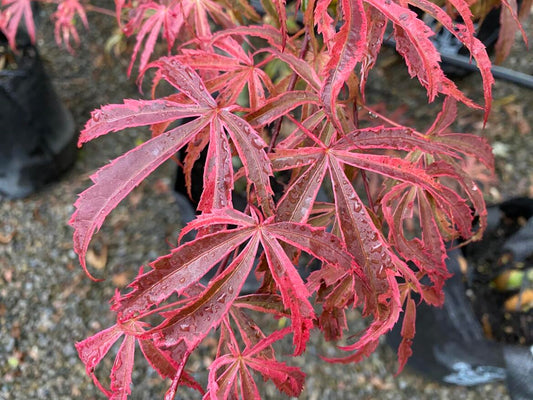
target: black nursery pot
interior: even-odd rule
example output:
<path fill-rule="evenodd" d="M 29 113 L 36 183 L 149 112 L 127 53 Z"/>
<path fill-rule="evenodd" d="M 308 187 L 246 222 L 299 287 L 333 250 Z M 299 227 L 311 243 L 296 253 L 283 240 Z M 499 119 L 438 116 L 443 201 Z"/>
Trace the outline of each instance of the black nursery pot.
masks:
<path fill-rule="evenodd" d="M 4 68 L 0 70 L 0 193 L 12 198 L 24 197 L 56 179 L 73 164 L 76 158 L 76 142 L 73 118 L 58 98 L 44 69 L 37 50 L 34 46 L 26 42 L 18 45 L 17 53 L 10 51 L 4 37 L 0 37 L 0 55 L 3 59 Z"/>
<path fill-rule="evenodd" d="M 497 207 L 489 207 L 489 226 L 482 242 L 470 244 L 463 248 L 448 251 L 447 268 L 454 275 L 444 284 L 445 302 L 442 308 L 431 307 L 422 302 L 417 308 L 416 323 L 416 334 L 412 346 L 413 354 L 407 365 L 426 377 L 446 383 L 464 386 L 472 386 L 505 379 L 510 396 L 514 400 L 533 400 L 533 344 L 512 344 L 486 339 L 485 330 L 480 322 L 480 307 L 498 307 L 491 303 L 498 294 L 486 285 L 489 296 L 480 292 L 471 294 L 481 279 L 491 280 L 502 271 L 502 266 L 495 262 L 488 265 L 495 273 L 487 279 L 480 275 L 476 268 L 470 266 L 471 261 L 480 260 L 479 266 L 484 266 L 486 261 L 505 255 L 525 268 L 530 268 L 533 261 L 533 199 L 521 198 L 508 201 Z M 401 320 L 387 337 L 387 342 L 396 350 L 401 340 Z M 519 316 L 527 322 L 521 324 L 529 341 L 533 336 L 531 322 L 533 310 Z M 522 226 L 510 232 L 506 227 L 510 220 L 516 221 L 522 219 Z M 460 265 L 460 260 L 468 260 L 469 266 L 467 276 L 463 275 Z M 502 325 L 504 321 L 497 321 L 495 326 Z M 495 311 L 491 318 L 500 313 Z"/>

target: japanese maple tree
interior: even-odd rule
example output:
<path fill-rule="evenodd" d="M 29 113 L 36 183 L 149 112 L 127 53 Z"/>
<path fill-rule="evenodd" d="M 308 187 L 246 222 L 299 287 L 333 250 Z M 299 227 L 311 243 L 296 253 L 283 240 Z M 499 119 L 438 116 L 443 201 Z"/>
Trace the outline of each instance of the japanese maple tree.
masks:
<path fill-rule="evenodd" d="M 403 311 L 402 341 L 398 353 L 400 371 L 411 353 L 416 307 L 413 296 L 435 306 L 443 303 L 442 287 L 447 277 L 445 244 L 460 237 L 466 240 L 479 239 L 487 223 L 482 191 L 460 165 L 466 157 L 475 159 L 492 171 L 493 161 L 490 145 L 478 135 L 450 132 L 458 102 L 473 108 L 485 108 L 485 121 L 491 107 L 492 66 L 484 46 L 476 37 L 469 0 L 448 0 L 444 9 L 426 0 L 309 0 L 287 4 L 285 0 L 263 0 L 260 5 L 246 0 L 116 0 L 116 17 L 125 34 L 136 38 L 129 73 L 137 63 L 140 80 L 150 70 L 154 75 L 154 90 L 162 80 L 174 88 L 171 95 L 150 100 L 127 99 L 121 104 L 106 105 L 94 111 L 79 139 L 80 145 L 108 133 L 150 125 L 153 137 L 100 169 L 92 178 L 94 184 L 79 196 L 70 223 L 74 229 L 74 247 L 87 274 L 93 278 L 84 261 L 92 237 L 115 206 L 160 165 L 181 150 L 187 153 L 182 166 L 189 191 L 192 183 L 191 172 L 202 151 L 207 154 L 203 172 L 203 189 L 196 218 L 181 231 L 178 246 L 140 270 L 136 278 L 124 292 L 117 291 L 111 302 L 116 324 L 75 345 L 94 383 L 110 398 L 123 399 L 129 396 L 136 344 L 159 375 L 172 381 L 165 398 L 173 399 L 180 385 L 192 386 L 207 398 L 261 398 L 253 374 L 272 381 L 281 392 L 297 397 L 303 389 L 305 375 L 297 368 L 277 360 L 273 343 L 291 335 L 296 356 L 305 351 L 311 330 L 319 329 L 327 340 L 337 340 L 349 334 L 345 311 L 357 307 L 369 321 L 368 329 L 349 345 L 341 348 L 347 355 L 327 361 L 355 363 L 375 350 L 380 337 L 391 329 Z M 385 38 L 391 36 L 411 75 L 426 89 L 429 102 L 442 97 L 442 109 L 424 133 L 395 122 L 365 102 L 365 88 Z M 484 105 L 478 105 L 462 93 L 440 68 L 440 56 L 431 39 L 433 32 L 420 17 L 422 12 L 436 20 L 469 50 L 483 78 Z M 218 348 L 204 389 L 185 369 L 189 357 L 210 333 L 218 336 Z M 57 41 L 79 40 L 73 20 L 76 15 L 86 24 L 85 5 L 75 0 L 64 0 L 54 15 Z M 29 0 L 5 0 L 0 25 L 14 46 L 17 23 L 24 19 L 30 35 L 34 34 Z M 251 310 L 286 318 L 291 324 L 273 333 L 265 333 L 252 317 Z M 94 370 L 119 339 L 120 343 L 110 375 L 110 387 L 103 387 Z M 499 48 L 508 50 L 510 26 L 518 20 L 516 0 L 504 0 L 505 37 Z M 237 182 L 245 182 L 246 208 L 237 210 L 232 200 Z M 245 279 L 253 272 L 261 284 L 256 293 L 241 294 Z M 160 36 L 167 44 L 168 55 L 157 59 L 153 54 Z M 303 259 L 312 259 L 316 267 L 307 279 L 302 278 Z M 217 271 L 205 286 L 200 280 L 212 269 Z M 190 232 L 196 233 L 193 240 L 180 242 Z M 377 183 L 380 190 L 370 190 L 369 182 Z M 274 194 L 273 182 L 284 189 Z"/>

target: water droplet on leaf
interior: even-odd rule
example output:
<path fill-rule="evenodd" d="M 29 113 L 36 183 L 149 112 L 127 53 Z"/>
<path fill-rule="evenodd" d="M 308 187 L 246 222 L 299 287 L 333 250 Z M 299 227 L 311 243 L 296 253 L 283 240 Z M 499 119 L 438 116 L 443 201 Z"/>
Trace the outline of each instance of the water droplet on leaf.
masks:
<path fill-rule="evenodd" d="M 99 122 L 101 118 L 102 114 L 103 113 L 99 110 L 97 110 L 93 112 L 92 119 L 95 122 Z"/>
<path fill-rule="evenodd" d="M 258 149 L 261 150 L 264 146 L 262 140 L 257 137 L 254 137 L 252 140 L 252 145 Z"/>
<path fill-rule="evenodd" d="M 371 247 L 371 252 L 376 252 L 381 251 L 382 247 L 382 243 L 378 243 L 380 242 L 373 244 Z"/>

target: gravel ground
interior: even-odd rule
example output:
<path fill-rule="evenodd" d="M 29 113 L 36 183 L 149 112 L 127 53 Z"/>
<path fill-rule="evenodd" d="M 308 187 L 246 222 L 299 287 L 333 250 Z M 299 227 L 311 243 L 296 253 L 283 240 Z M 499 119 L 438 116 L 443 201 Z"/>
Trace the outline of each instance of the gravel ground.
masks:
<path fill-rule="evenodd" d="M 84 146 L 75 167 L 58 183 L 24 200 L 0 200 L 0 399 L 99 399 L 104 398 L 87 377 L 73 344 L 114 322 L 107 303 L 116 286 L 124 286 L 136 273 L 138 266 L 168 251 L 182 225 L 180 212 L 169 189 L 173 174 L 172 164 L 166 164 L 130 195 L 111 215 L 94 241 L 94 264 L 102 268 L 95 273 L 107 279 L 102 283 L 92 283 L 82 272 L 71 246 L 72 230 L 67 226 L 77 194 L 89 185 L 88 177 L 95 169 L 134 146 L 139 133 L 113 134 Z M 395 354 L 384 344 L 367 360 L 355 365 L 330 365 L 319 361 L 318 355 L 332 355 L 335 350 L 331 344 L 324 343 L 318 335 L 313 335 L 306 355 L 290 361 L 302 368 L 308 377 L 301 399 L 508 399 L 504 384 L 491 384 L 469 389 L 430 382 L 407 370 L 395 378 Z M 75 55 L 69 55 L 51 45 L 53 32 L 48 22 L 42 23 L 41 51 L 57 90 L 74 117 L 78 130 L 85 124 L 90 111 L 101 104 L 118 102 L 127 97 L 139 98 L 135 85 L 124 76 L 128 61 L 102 52 L 105 38 L 110 35 L 113 19 L 106 17 L 92 18 L 92 28 Z M 495 88 L 495 105 L 485 133 L 496 147 L 498 182 L 485 185 L 489 201 L 495 201 L 517 195 L 533 195 L 533 143 L 529 127 L 533 124 L 533 115 L 526 110 L 533 99 L 532 91 L 499 81 Z M 406 102 L 415 111 L 406 116 L 418 122 L 423 121 L 431 108 L 425 108 L 423 95 L 412 91 L 404 69 L 398 66 L 392 53 L 386 53 L 382 59 L 383 67 L 377 72 L 382 78 L 375 87 L 375 94 L 386 95 L 391 104 Z M 135 370 L 132 399 L 162 398 L 165 386 L 151 369 L 141 363 Z M 505 65 L 533 74 L 533 56 L 519 43 Z M 191 361 L 190 368 L 200 380 L 205 380 L 205 369 L 211 359 L 216 342 L 210 341 Z M 457 129 L 476 132 L 481 130 L 481 114 L 464 110 L 458 120 Z M 479 79 L 471 75 L 459 82 L 473 97 L 479 89 Z M 272 386 L 266 383 L 261 389 L 265 398 L 280 398 Z M 355 312 L 349 316 L 353 326 L 361 326 L 361 321 Z M 199 398 L 198 394 L 185 391 L 182 398 Z M 263 318 L 264 322 L 274 328 L 277 322 Z M 283 349 L 290 353 L 290 345 L 284 344 Z M 391 83 L 404 82 L 398 86 Z"/>

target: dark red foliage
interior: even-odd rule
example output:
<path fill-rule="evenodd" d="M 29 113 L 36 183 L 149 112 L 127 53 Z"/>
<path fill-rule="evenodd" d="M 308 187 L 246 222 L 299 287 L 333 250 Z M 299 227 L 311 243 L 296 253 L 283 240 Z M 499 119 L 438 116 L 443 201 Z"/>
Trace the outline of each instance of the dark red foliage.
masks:
<path fill-rule="evenodd" d="M 459 25 L 443 10 L 427 0 L 339 0 L 313 0 L 286 5 L 285 0 L 266 1 L 263 17 L 245 0 L 143 0 L 139 2 L 116 0 L 117 14 L 125 35 L 137 35 L 129 71 L 139 57 L 139 71 L 153 70 L 156 84 L 165 80 L 176 93 L 151 100 L 130 100 L 96 109 L 81 134 L 79 144 L 127 128 L 150 126 L 154 137 L 103 167 L 91 177 L 94 184 L 80 195 L 70 223 L 74 229 L 74 247 L 86 272 L 85 256 L 93 236 L 108 215 L 142 180 L 182 148 L 188 152 L 183 168 L 189 187 L 193 166 L 202 151 L 207 152 L 199 214 L 180 234 L 196 231 L 196 237 L 141 269 L 127 290 L 114 296 L 111 308 L 117 315 L 117 324 L 77 344 L 78 353 L 95 382 L 109 398 L 125 398 L 129 395 L 136 342 L 151 365 L 172 383 L 166 397 L 171 399 L 182 384 L 204 391 L 185 370 L 188 358 L 211 331 L 219 337 L 218 352 L 210 368 L 206 398 L 260 398 L 252 372 L 272 381 L 281 392 L 297 397 L 305 384 L 302 371 L 277 360 L 273 344 L 291 334 L 296 356 L 304 351 L 312 329 L 319 328 L 327 340 L 338 340 L 348 332 L 345 311 L 358 306 L 370 322 L 367 329 L 351 344 L 341 348 L 348 354 L 328 361 L 352 362 L 368 356 L 405 311 L 399 357 L 400 371 L 410 355 L 417 310 L 411 292 L 434 306 L 443 302 L 442 287 L 447 277 L 445 243 L 459 237 L 478 240 L 487 222 L 482 193 L 461 166 L 465 158 L 474 157 L 490 170 L 494 167 L 490 146 L 481 137 L 448 130 L 456 117 L 456 102 L 481 108 L 465 96 L 441 70 L 439 53 L 431 41 L 432 31 L 408 6 L 413 5 L 436 19 L 470 50 L 483 78 L 484 110 L 489 113 L 492 87 L 491 63 L 482 44 L 476 39 L 468 1 L 450 1 L 465 22 Z M 386 34 L 392 35 L 410 73 L 427 90 L 428 102 L 443 97 L 442 110 L 426 133 L 395 123 L 365 103 L 364 90 Z M 13 43 L 16 24 L 30 12 L 28 0 L 5 0 L 0 25 Z M 76 0 L 67 0 L 55 15 L 59 40 L 77 39 L 76 30 L 66 22 L 77 13 L 85 22 L 85 13 Z M 290 326 L 267 335 L 251 318 L 248 309 L 290 319 Z M 96 378 L 95 369 L 114 343 L 123 337 L 110 374 L 110 388 L 104 388 Z M 237 212 L 231 201 L 238 180 L 245 182 L 246 210 Z M 257 293 L 245 296 L 239 294 L 253 268 L 262 285 Z M 301 278 L 299 266 L 305 252 L 319 267 L 306 279 Z M 149 63 L 160 33 L 168 45 L 168 55 Z M 517 15 L 515 1 L 505 1 L 507 24 Z M 218 272 L 205 287 L 199 280 L 218 265 Z M 271 182 L 280 179 L 284 191 L 275 197 Z M 510 29 L 508 24 L 500 45 L 507 49 Z M 474 217 L 479 220 L 479 230 L 472 230 Z M 370 180 L 382 190 L 368 190 Z M 378 119 L 364 119 L 369 112 Z M 328 200 L 318 201 L 320 191 Z"/>

